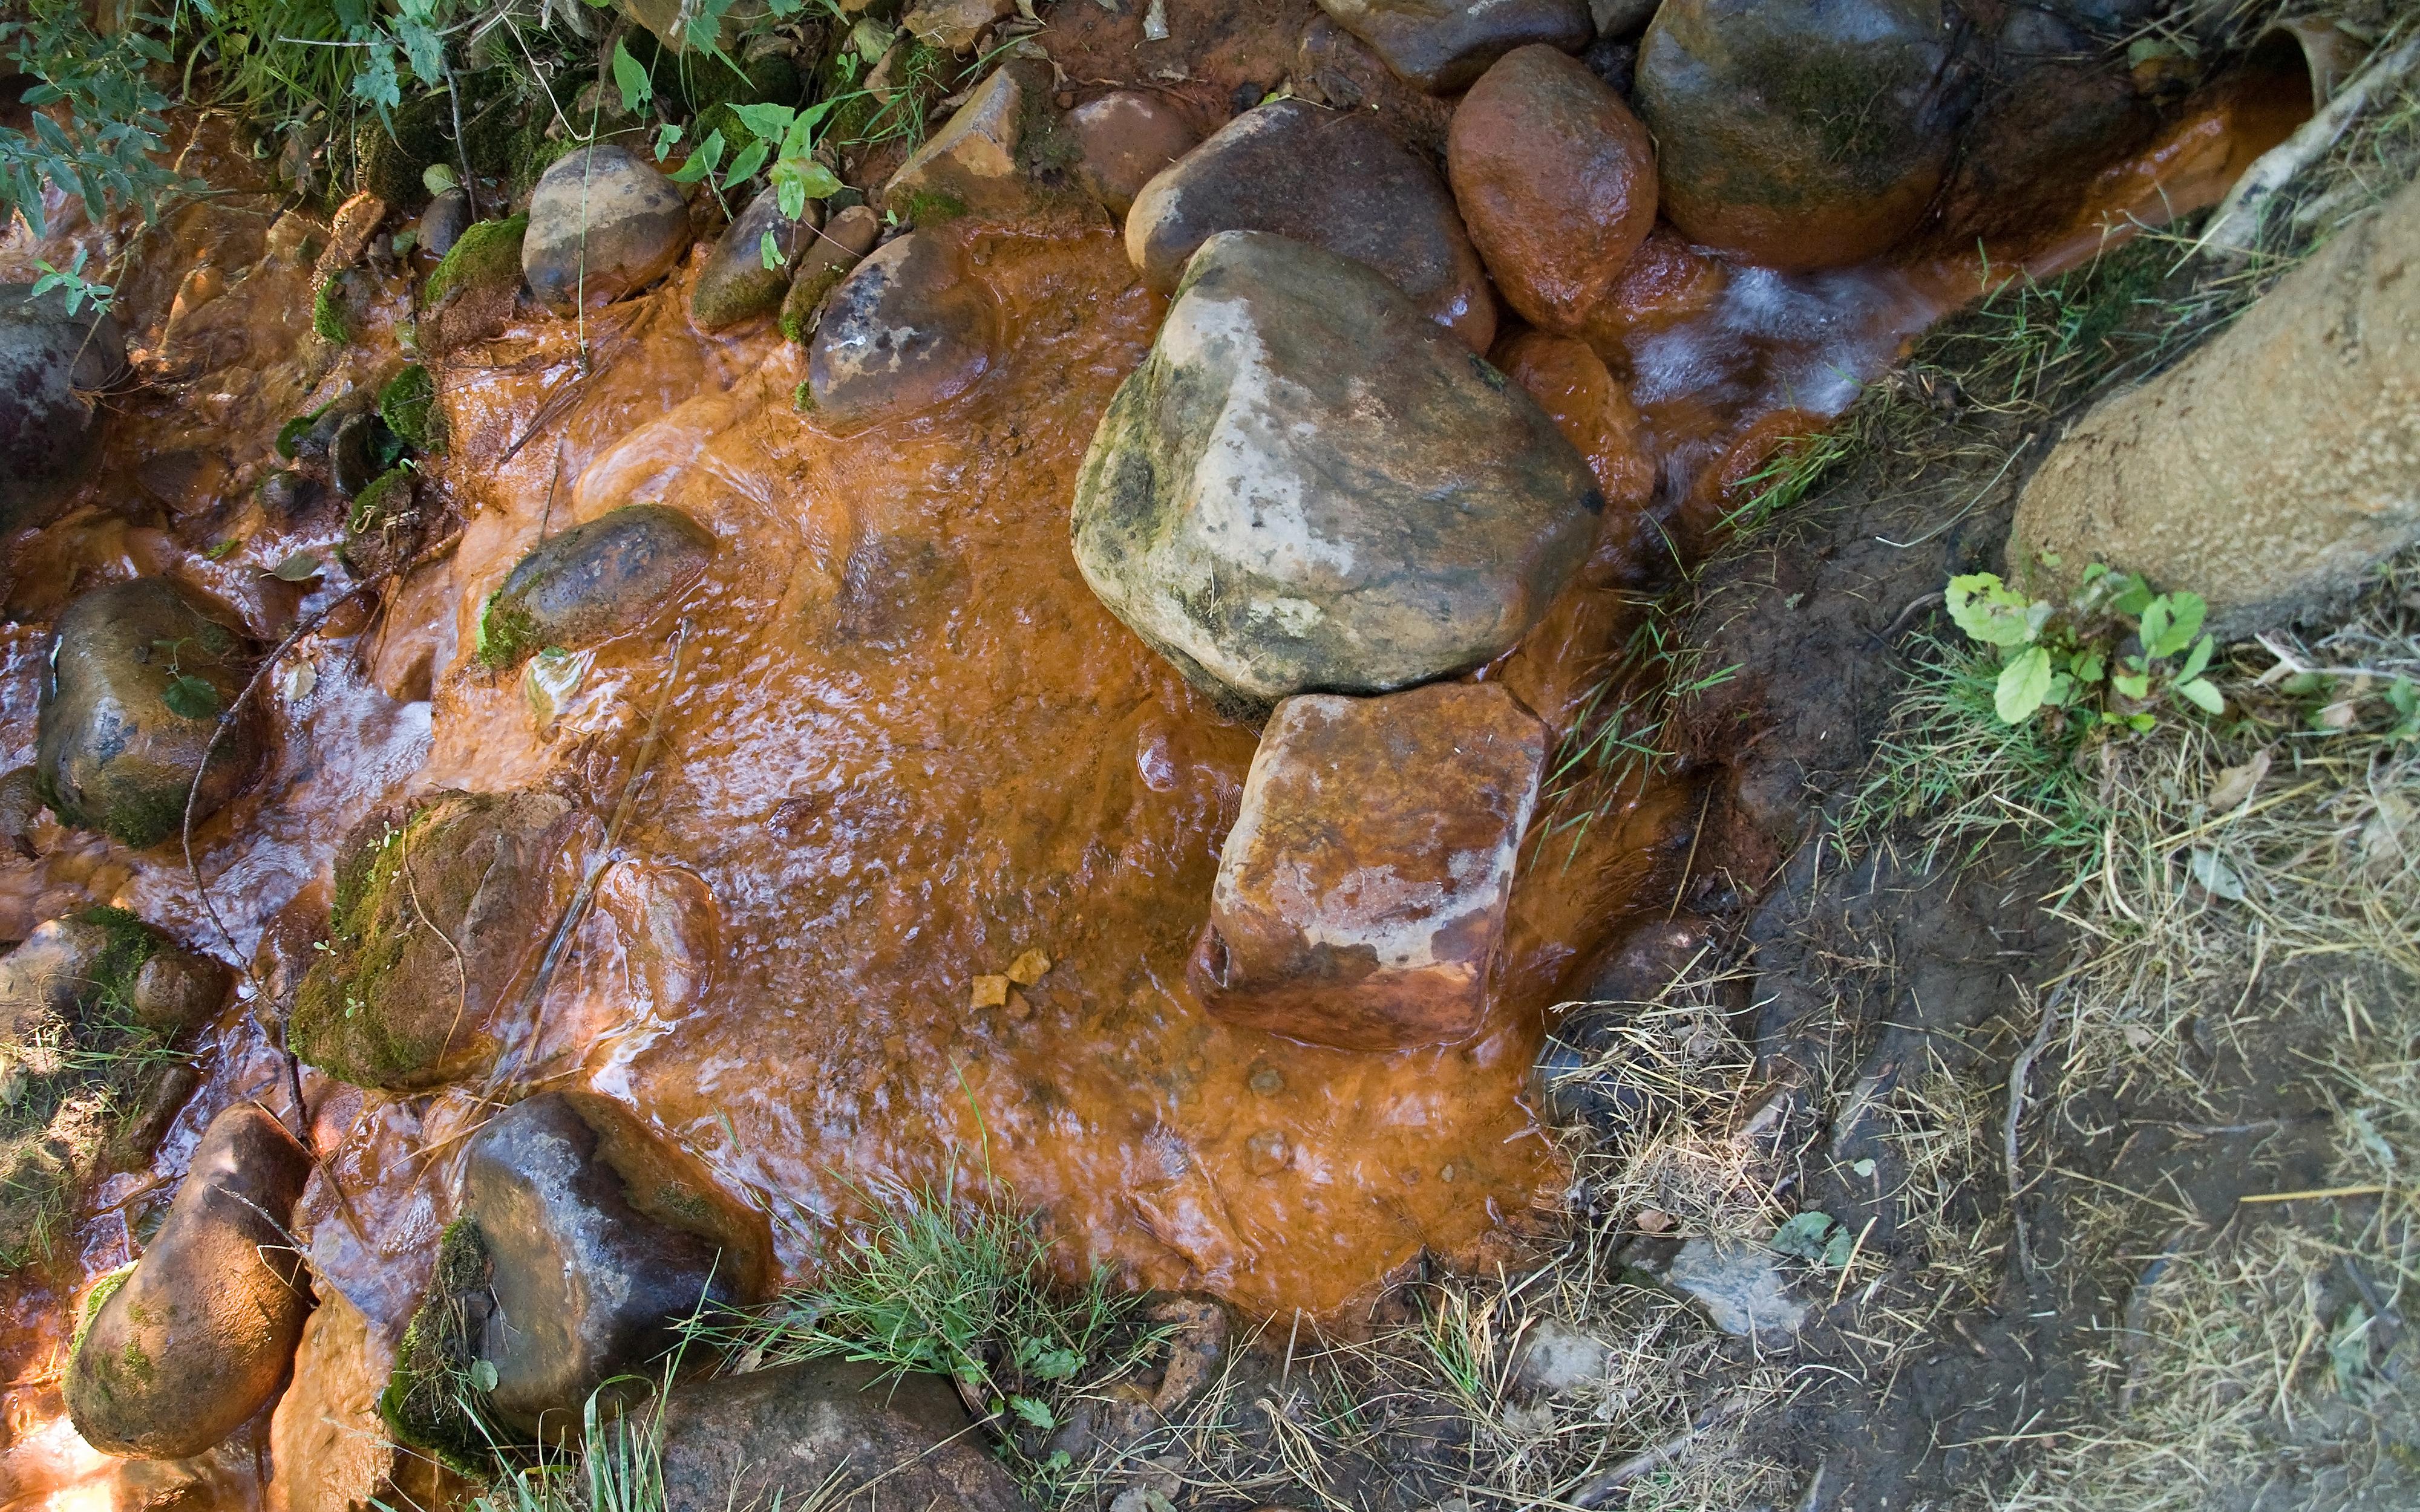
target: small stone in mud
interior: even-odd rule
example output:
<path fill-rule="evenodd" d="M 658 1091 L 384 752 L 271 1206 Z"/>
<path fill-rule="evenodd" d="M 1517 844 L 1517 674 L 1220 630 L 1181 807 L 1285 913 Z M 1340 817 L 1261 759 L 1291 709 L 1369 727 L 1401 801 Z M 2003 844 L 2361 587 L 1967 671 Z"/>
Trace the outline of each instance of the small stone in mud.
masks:
<path fill-rule="evenodd" d="M 553 918 L 545 872 L 570 846 L 578 819 L 568 802 L 552 795 L 439 793 L 402 820 L 377 814 L 354 830 L 338 853 L 327 949 L 316 953 L 297 990 L 287 1039 L 299 1058 L 353 1085 L 406 1090 L 432 1087 L 487 1065 L 498 1049 L 488 1032 L 489 1017 L 538 948 Z"/>
<path fill-rule="evenodd" d="M 101 831 L 132 847 L 150 846 L 180 831 L 194 774 L 210 756 L 192 809 L 196 824 L 220 809 L 248 781 L 265 748 L 258 707 L 251 702 L 211 748 L 221 714 L 233 703 L 252 673 L 252 648 L 222 614 L 166 579 L 144 578 L 90 591 L 61 614 L 40 701 L 37 762 L 45 800 L 64 823 Z"/>
<path fill-rule="evenodd" d="M 194 1456 L 219 1443 L 271 1400 L 283 1381 L 311 1302 L 308 1278 L 287 1228 L 311 1159 L 271 1115 L 244 1103 L 221 1114 L 208 1128 L 161 1228 L 132 1273 L 95 1310 L 69 1364 L 63 1391 L 76 1429 L 87 1443 L 106 1453 L 147 1459 Z"/>
<path fill-rule="evenodd" d="M 1098 98 L 1074 110 L 1067 119 L 1082 152 L 1077 169 L 1087 189 L 1115 216 L 1123 218 L 1147 182 L 1191 149 L 1201 139 L 1181 112 L 1162 97 L 1139 90 L 1120 90 Z"/>
<path fill-rule="evenodd" d="M 1605 501 L 1585 463 L 1542 410 L 1366 266 L 1300 242 L 1253 231 L 1214 237 L 1195 256 L 1149 356 L 1112 398 L 1079 472 L 1072 517 L 1077 564 L 1103 602 L 1215 700 L 1240 710 L 1309 689 L 1383 692 L 1480 665 L 1517 642 L 1587 556 Z"/>
<path fill-rule="evenodd" d="M 859 204 L 837 211 L 818 234 L 812 238 L 798 261 L 795 273 L 782 303 L 778 325 L 786 339 L 801 345 L 813 338 L 827 297 L 874 247 L 881 234 L 881 221 L 870 208 Z"/>
<path fill-rule="evenodd" d="M 799 256 L 814 238 L 817 217 L 814 202 L 808 202 L 803 219 L 792 220 L 782 214 L 778 192 L 768 186 L 745 207 L 709 254 L 692 290 L 691 314 L 700 330 L 718 332 L 778 309 L 791 283 Z M 768 263 L 765 251 L 768 239 L 774 255 Z"/>
<path fill-rule="evenodd" d="M 1671 1286 L 1699 1304 L 1717 1328 L 1735 1336 L 1752 1338 L 1764 1349 L 1786 1347 L 1806 1320 L 1807 1304 L 1789 1295 L 1772 1252 L 1762 1246 L 1697 1237 L 1683 1243 L 1668 1264 L 1666 1278 Z"/>
<path fill-rule="evenodd" d="M 548 1093 L 528 1099 L 490 1120 L 468 1147 L 462 1208 L 487 1245 L 495 1306 L 485 1325 L 478 1353 L 496 1372 L 486 1401 L 506 1423 L 549 1438 L 575 1428 L 590 1394 L 613 1378 L 635 1373 L 634 1395 L 651 1391 L 655 1363 L 678 1342 L 671 1325 L 702 1307 L 753 1302 L 762 1287 L 770 1243 L 762 1221 L 705 1186 L 699 1174 L 618 1104 L 594 1094 Z"/>
<path fill-rule="evenodd" d="M 678 189 L 652 165 L 621 146 L 598 146 L 573 151 L 546 169 L 532 194 L 521 253 L 522 274 L 535 300 L 557 315 L 568 316 L 583 302 L 592 308 L 644 287 L 672 269 L 690 244 L 688 207 Z"/>
<path fill-rule="evenodd" d="M 1470 234 L 1507 301 L 1535 326 L 1559 333 L 1576 334 L 1654 225 L 1656 202 L 1656 160 L 1645 129 L 1615 92 L 1571 56 L 1548 47 L 1530 45 L 1507 54 L 1464 97 L 1453 116 L 1447 148 L 1450 182 Z"/>
<path fill-rule="evenodd" d="M 963 214 L 1011 217 L 1031 207 L 1037 195 L 1037 170 L 1063 166 L 1041 161 L 1061 128 L 1049 103 L 1049 67 L 1028 60 L 1011 60 L 984 80 L 934 135 L 901 165 L 883 189 L 882 201 L 893 214 L 923 226 Z"/>
<path fill-rule="evenodd" d="M 123 336 L 115 319 L 92 304 L 69 315 L 62 290 L 33 296 L 30 285 L 0 285 L 0 532 L 33 523 L 57 501 L 83 469 L 101 424 L 97 409 L 77 392 L 106 388 L 124 368 Z"/>
<path fill-rule="evenodd" d="M 542 648 L 578 649 L 644 628 L 702 575 L 716 545 L 712 534 L 681 511 L 659 504 L 631 504 L 551 537 L 524 556 L 483 606 L 477 626 L 477 655 L 490 669 L 509 669 Z"/>
<path fill-rule="evenodd" d="M 1034 986 L 1050 969 L 1053 963 L 1047 955 L 1039 949 L 1029 949 L 1018 955 L 1008 967 L 1006 975 L 1009 980 L 1020 986 Z"/>
<path fill-rule="evenodd" d="M 1324 11 L 1372 46 L 1399 77 L 1433 93 L 1448 94 L 1466 86 L 1500 56 L 1522 45 L 1544 44 L 1574 53 L 1589 44 L 1594 30 L 1587 0 L 1320 0 Z"/>
<path fill-rule="evenodd" d="M 1807 269 L 1857 262 L 1886 250 L 1921 220 L 1950 161 L 1967 101 L 1965 77 L 1954 64 L 1955 13 L 1940 0 L 1666 0 L 1648 29 L 1637 68 L 1637 102 L 1659 147 L 1663 213 L 1694 240 L 1769 266 Z"/>
<path fill-rule="evenodd" d="M 1502 933 L 1518 844 L 1535 802 L 1546 750 L 1545 727 L 1498 685 L 1437 685 L 1367 700 L 1311 695 L 1284 700 L 1271 717 L 1247 779 L 1237 819 L 1224 844 L 1207 921 L 1188 965 L 1188 979 L 1214 1017 L 1310 1042 L 1365 1051 L 1458 1041 L 1477 1030 L 1485 1008 L 1488 972 Z"/>
<path fill-rule="evenodd" d="M 975 1010 L 986 1010 L 1004 1006 L 1008 998 L 1010 988 L 1010 979 L 1004 975 L 993 974 L 976 975 L 970 981 L 970 1007 Z"/>
<path fill-rule="evenodd" d="M 855 425 L 929 409 L 964 393 L 989 368 L 997 335 L 997 313 L 992 295 L 970 273 L 958 245 L 929 230 L 900 237 L 866 258 L 834 292 L 809 349 L 809 388 L 817 415 L 840 425 Z"/>
<path fill-rule="evenodd" d="M 724 1512 L 731 1506 L 765 1505 L 783 1488 L 834 1486 L 836 1503 L 862 1503 L 861 1489 L 879 1476 L 883 1503 L 901 1507 L 946 1507 L 957 1512 L 1025 1512 L 1026 1504 L 1002 1468 L 974 1435 L 965 1409 L 944 1378 L 926 1374 L 891 1375 L 875 1366 L 832 1359 L 676 1385 L 669 1396 L 660 1420 L 661 1476 L 666 1512 Z"/>
<path fill-rule="evenodd" d="M 471 204 L 467 194 L 458 186 L 436 195 L 414 222 L 412 228 L 415 250 L 432 259 L 442 259 L 452 251 L 471 224 Z"/>
<path fill-rule="evenodd" d="M 1295 99 L 1269 103 L 1237 116 L 1143 188 L 1133 202 L 1125 231 L 1128 255 L 1149 286 L 1163 294 L 1174 291 L 1194 254 L 1212 235 L 1230 230 L 1264 231 L 1311 243 L 1375 270 L 1411 299 L 1423 314 L 1454 331 L 1476 351 L 1492 344 L 1497 316 L 1483 269 L 1445 185 L 1426 162 L 1395 141 L 1367 114 L 1334 114 Z"/>

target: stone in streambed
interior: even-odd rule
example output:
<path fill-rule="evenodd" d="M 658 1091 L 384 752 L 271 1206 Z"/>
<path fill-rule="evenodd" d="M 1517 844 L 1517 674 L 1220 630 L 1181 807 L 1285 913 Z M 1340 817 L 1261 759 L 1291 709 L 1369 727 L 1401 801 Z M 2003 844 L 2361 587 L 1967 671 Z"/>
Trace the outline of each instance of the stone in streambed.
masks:
<path fill-rule="evenodd" d="M 442 260 L 458 243 L 472 223 L 470 198 L 464 191 L 457 187 L 435 195 L 412 224 L 415 251 L 431 259 Z"/>
<path fill-rule="evenodd" d="M 1483 269 L 1445 185 L 1427 163 L 1394 140 L 1368 114 L 1340 114 L 1289 99 L 1245 112 L 1146 185 L 1133 202 L 1125 229 L 1128 255 L 1149 286 L 1164 294 L 1174 290 L 1197 249 L 1219 231 L 1247 230 L 1275 233 L 1360 262 L 1388 278 L 1429 317 L 1453 330 L 1476 352 L 1491 346 L 1497 320 Z"/>
<path fill-rule="evenodd" d="M 321 1300 L 302 1330 L 290 1384 L 279 1399 L 271 1420 L 269 1504 L 288 1512 L 373 1512 L 380 1507 L 439 1505 L 436 1466 L 396 1445 L 377 1413 L 378 1397 L 389 1377 L 393 1350 L 364 1315 L 339 1293 Z"/>
<path fill-rule="evenodd" d="M 692 316 L 700 329 L 718 332 L 751 317 L 773 313 L 781 306 L 801 253 L 813 241 L 818 218 L 814 202 L 808 202 L 803 219 L 794 221 L 783 215 L 777 192 L 769 186 L 758 193 L 734 221 L 709 255 L 692 290 Z M 769 235 L 778 256 L 768 268 L 763 249 Z"/>
<path fill-rule="evenodd" d="M 311 1303 L 308 1279 L 287 1227 L 311 1159 L 271 1114 L 246 1103 L 221 1114 L 208 1128 L 163 1226 L 130 1275 L 98 1309 L 70 1360 L 63 1390 L 76 1430 L 95 1448 L 126 1458 L 174 1458 L 195 1455 L 220 1442 L 270 1402 L 283 1381 Z"/>
<path fill-rule="evenodd" d="M 619 1105 L 591 1093 L 551 1093 L 529 1099 L 491 1120 L 468 1147 L 462 1209 L 486 1244 L 494 1305 L 481 1332 L 477 1354 L 496 1371 L 487 1402 L 504 1421 L 547 1439 L 576 1425 L 591 1393 L 617 1375 L 653 1376 L 658 1361 L 678 1343 L 672 1324 L 707 1304 L 731 1306 L 758 1299 L 764 1286 L 771 1241 L 763 1222 L 716 1192 L 691 1162 L 657 1138 Z M 644 1396 L 653 1382 L 642 1381 L 633 1395 Z"/>
<path fill-rule="evenodd" d="M 833 1485 L 835 1504 L 861 1502 L 860 1490 L 878 1477 L 881 1501 L 901 1507 L 944 1507 L 965 1512 L 1025 1512 L 1025 1504 L 1006 1473 L 970 1430 L 969 1415 L 945 1379 L 921 1373 L 893 1378 L 870 1365 L 821 1360 L 677 1386 L 668 1396 L 660 1421 L 661 1469 L 666 1512 L 723 1512 L 727 1506 L 768 1504 L 777 1492 Z"/>
<path fill-rule="evenodd" d="M 1605 502 L 1583 460 L 1538 407 L 1365 266 L 1306 244 L 1253 231 L 1214 237 L 1194 258 L 1148 358 L 1115 393 L 1080 469 L 1072 516 L 1076 562 L 1103 603 L 1215 699 L 1240 711 L 1302 691 L 1382 692 L 1484 664 L 1523 636 L 1586 556 Z"/>
<path fill-rule="evenodd" d="M 784 337 L 802 346 L 811 339 L 818 325 L 826 298 L 874 248 L 881 234 L 881 221 L 870 208 L 861 205 L 841 209 L 807 244 L 782 304 L 779 326 Z"/>
<path fill-rule="evenodd" d="M 1223 846 L 1208 919 L 1188 964 L 1188 979 L 1214 1017 L 1310 1042 L 1362 1051 L 1455 1042 L 1477 1031 L 1485 1009 L 1488 971 L 1501 937 L 1519 842 L 1536 798 L 1546 750 L 1545 726 L 1498 684 L 1444 684 L 1364 700 L 1311 694 L 1278 704 L 1247 777 L 1237 819 Z"/>
<path fill-rule="evenodd" d="M 1508 303 L 1538 328 L 1562 334 L 1576 334 L 1654 226 L 1657 177 L 1652 144 L 1621 98 L 1579 62 L 1550 47 L 1529 46 L 1509 54 L 1478 81 L 1455 110 L 1447 145 L 1450 179 L 1467 229 Z"/>
<path fill-rule="evenodd" d="M 1077 150 L 1051 104 L 1052 75 L 1047 64 L 1016 58 L 1002 65 L 977 85 L 944 125 L 899 167 L 882 190 L 883 204 L 896 215 L 923 226 L 968 213 L 994 219 L 1018 216 L 1064 186 Z"/>
<path fill-rule="evenodd" d="M 0 285 L 0 532 L 32 524 L 61 500 L 83 471 L 101 424 L 97 410 L 80 393 L 106 388 L 125 367 L 123 334 L 115 319 L 90 304 L 70 316 L 64 291 L 54 289 L 38 298 L 29 284 Z"/>
<path fill-rule="evenodd" d="M 623 147 L 598 146 L 574 151 L 551 164 L 540 177 L 531 197 L 521 253 L 522 274 L 535 300 L 558 315 L 570 316 L 582 301 L 593 307 L 643 288 L 674 268 L 691 242 L 687 204 L 678 189 L 651 164 Z"/>
<path fill-rule="evenodd" d="M 339 852 L 326 950 L 317 953 L 298 988 L 287 1041 L 301 1059 L 353 1085 L 400 1090 L 430 1088 L 486 1067 L 498 1051 L 487 1022 L 534 959 L 554 917 L 547 869 L 570 847 L 578 819 L 567 800 L 547 794 L 488 795 L 447 792 L 433 795 L 407 816 L 375 815 L 354 830 Z"/>
<path fill-rule="evenodd" d="M 834 424 L 853 426 L 932 409 L 966 392 L 987 371 L 998 338 L 998 315 L 991 293 L 970 272 L 961 248 L 943 235 L 926 229 L 899 238 L 864 259 L 832 295 L 809 348 L 809 392 L 815 412 Z"/>
<path fill-rule="evenodd" d="M 644 628 L 702 575 L 716 545 L 711 533 L 679 510 L 658 504 L 635 504 L 617 509 L 552 536 L 524 555 L 483 606 L 477 626 L 477 655 L 490 669 L 510 669 L 538 651 L 551 647 L 577 649 Z"/>
<path fill-rule="evenodd" d="M 75 599 L 59 619 L 38 718 L 37 764 L 44 799 L 63 823 L 101 831 L 130 846 L 147 847 L 180 832 L 190 787 L 216 732 L 220 715 L 240 692 L 252 672 L 252 649 L 241 634 L 184 589 L 163 579 L 146 578 L 96 589 Z M 196 824 L 223 807 L 248 780 L 265 748 L 258 704 L 250 702 L 217 745 L 192 807 Z"/>
<path fill-rule="evenodd" d="M 1159 96 L 1138 90 L 1120 90 L 1076 107 L 1067 117 L 1080 152 L 1077 172 L 1088 189 L 1113 216 L 1125 218 L 1143 186 L 1196 146 L 1200 138 L 1179 109 Z"/>
<path fill-rule="evenodd" d="M 1666 1277 L 1671 1287 L 1699 1304 L 1717 1328 L 1735 1336 L 1753 1339 L 1765 1350 L 1788 1346 L 1807 1319 L 1808 1305 L 1790 1295 L 1772 1251 L 1762 1246 L 1699 1237 L 1687 1241 L 1670 1261 Z"/>
<path fill-rule="evenodd" d="M 1448 94 L 1466 86 L 1506 53 L 1528 44 L 1544 44 L 1574 53 L 1586 46 L 1595 32 L 1587 0 L 1320 0 L 1321 8 L 1339 23 L 1366 41 L 1399 77 L 1432 93 Z"/>
<path fill-rule="evenodd" d="M 1588 320 L 1584 338 L 1602 353 L 1621 348 L 1635 336 L 1664 331 L 1711 310 L 1722 297 L 1730 280 L 1723 262 L 1698 250 L 1668 227 L 1659 224 L 1631 256 Z"/>
<path fill-rule="evenodd" d="M 1953 12 L 1940 0 L 1666 0 L 1645 36 L 1636 75 L 1637 107 L 1659 145 L 1663 213 L 1692 239 L 1755 262 L 1786 269 L 1834 266 L 1864 260 L 1887 249 L 1921 221 L 1952 157 L 1967 100 L 1965 77 L 1954 64 Z"/>
<path fill-rule="evenodd" d="M 1643 440 L 1643 421 L 1624 387 L 1589 346 L 1578 340 L 1530 330 L 1500 345 L 1494 360 L 1506 375 L 1543 408 L 1587 462 L 1605 495 L 1610 515 L 1629 515 L 1644 508 L 1653 494 L 1657 471 Z"/>

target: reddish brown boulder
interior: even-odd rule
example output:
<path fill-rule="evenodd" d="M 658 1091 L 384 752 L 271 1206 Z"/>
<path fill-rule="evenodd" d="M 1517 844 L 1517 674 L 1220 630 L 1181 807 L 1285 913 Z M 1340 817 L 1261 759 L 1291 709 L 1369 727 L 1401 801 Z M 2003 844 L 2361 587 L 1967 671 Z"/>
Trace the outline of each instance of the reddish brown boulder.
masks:
<path fill-rule="evenodd" d="M 1653 147 L 1645 129 L 1615 91 L 1576 60 L 1551 47 L 1534 44 L 1509 53 L 1477 82 L 1455 111 L 1448 141 L 1449 177 L 1468 231 L 1507 301 L 1536 327 L 1561 334 L 1576 334 L 1654 226 L 1657 191 Z"/>
<path fill-rule="evenodd" d="M 1601 351 L 1619 346 L 1631 334 L 1666 329 L 1711 309 L 1728 285 L 1729 274 L 1722 262 L 1701 252 L 1670 228 L 1659 225 L 1636 251 L 1588 319 L 1585 337 Z"/>
<path fill-rule="evenodd" d="M 1477 1031 L 1484 1012 L 1489 969 L 1501 936 L 1518 847 L 1536 798 L 1547 745 L 1544 726 L 1498 685 L 1444 684 L 1368 699 L 1306 694 L 1279 703 L 1262 737 L 1214 886 L 1210 916 L 1188 965 L 1188 979 L 1212 1013 L 1228 1022 L 1338 1048 L 1379 1050 L 1457 1041 Z"/>
<path fill-rule="evenodd" d="M 1606 498 L 1609 516 L 1644 508 L 1653 491 L 1657 471 L 1642 442 L 1642 421 L 1624 386 L 1588 345 L 1575 339 L 1532 330 L 1501 344 L 1493 359 L 1497 366 L 1537 402 L 1587 461 Z"/>
<path fill-rule="evenodd" d="M 1336 22 L 1366 41 L 1400 78 L 1433 94 L 1449 94 L 1468 85 L 1499 56 L 1525 44 L 1548 44 L 1576 52 L 1587 45 L 1594 32 L 1590 8 L 1583 0 L 1321 0 L 1322 7 Z"/>
<path fill-rule="evenodd" d="M 1180 111 L 1158 96 L 1136 90 L 1122 90 L 1102 97 L 1075 109 L 1067 118 L 1079 145 L 1078 176 L 1089 191 L 1114 215 L 1124 217 L 1145 184 L 1194 147 L 1200 139 Z"/>

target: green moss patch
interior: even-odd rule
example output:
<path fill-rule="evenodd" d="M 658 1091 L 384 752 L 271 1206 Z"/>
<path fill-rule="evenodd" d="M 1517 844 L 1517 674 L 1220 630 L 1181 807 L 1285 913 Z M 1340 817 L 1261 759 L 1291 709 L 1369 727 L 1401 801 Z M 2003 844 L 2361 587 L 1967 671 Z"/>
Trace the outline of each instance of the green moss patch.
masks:
<path fill-rule="evenodd" d="M 535 620 L 524 610 L 498 603 L 502 594 L 491 594 L 483 605 L 475 628 L 474 651 L 483 665 L 493 671 L 508 670 L 540 649 Z"/>
<path fill-rule="evenodd" d="M 484 1396 L 475 1378 L 477 1339 L 489 1305 L 489 1257 L 475 1222 L 461 1217 L 443 1229 L 427 1293 L 399 1344 L 394 1371 L 377 1404 L 380 1417 L 398 1442 L 431 1455 L 455 1473 L 477 1479 L 494 1473 L 492 1439 L 482 1424 L 478 1405 Z"/>
<path fill-rule="evenodd" d="M 521 275 L 521 250 L 529 217 L 524 213 L 501 221 L 485 221 L 470 225 L 427 278 L 423 296 L 424 304 L 434 308 L 458 287 L 483 288 L 518 284 Z"/>
<path fill-rule="evenodd" d="M 322 339 L 340 346 L 350 341 L 349 321 L 341 274 L 331 274 L 319 282 L 315 292 L 312 310 L 312 329 Z"/>
<path fill-rule="evenodd" d="M 415 363 L 407 366 L 383 387 L 378 398 L 380 418 L 390 430 L 413 448 L 427 453 L 442 450 L 442 436 L 439 433 L 441 417 L 436 410 L 436 386 L 427 367 Z"/>

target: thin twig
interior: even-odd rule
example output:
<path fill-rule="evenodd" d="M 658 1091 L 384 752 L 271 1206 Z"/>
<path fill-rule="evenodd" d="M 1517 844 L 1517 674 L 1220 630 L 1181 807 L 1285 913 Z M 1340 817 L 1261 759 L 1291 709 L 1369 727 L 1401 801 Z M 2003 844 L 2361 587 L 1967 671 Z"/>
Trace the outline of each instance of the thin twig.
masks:
<path fill-rule="evenodd" d="M 2020 1171 L 2019 1130 L 2024 1109 L 2026 1080 L 2035 1060 L 2048 1042 L 2055 1019 L 2058 998 L 2063 987 L 2043 1000 L 2040 1020 L 2031 1040 L 2013 1060 L 2008 1081 L 2008 1106 L 2004 1130 L 2004 1149 L 2009 1209 L 2021 1271 L 2029 1274 L 2034 1267 L 2029 1243 L 2029 1232 L 2022 1209 L 2023 1183 Z"/>
<path fill-rule="evenodd" d="M 1698 1438 L 1737 1418 L 1747 1409 L 1745 1399 L 1734 1396 L 1715 1405 L 1681 1433 L 1630 1458 L 1581 1487 L 1569 1499 L 1572 1505 L 1592 1509 L 1621 1487 L 1659 1468 L 1685 1451 Z"/>

